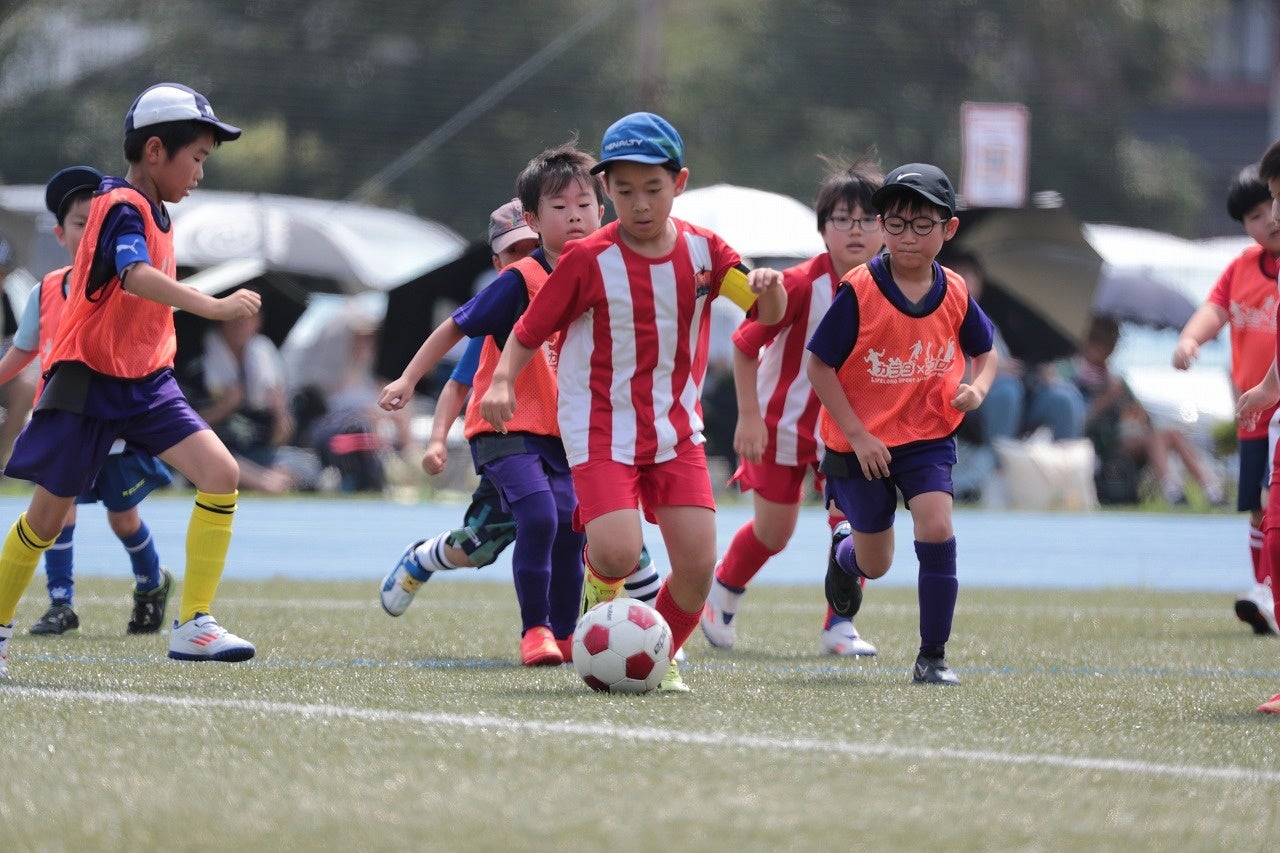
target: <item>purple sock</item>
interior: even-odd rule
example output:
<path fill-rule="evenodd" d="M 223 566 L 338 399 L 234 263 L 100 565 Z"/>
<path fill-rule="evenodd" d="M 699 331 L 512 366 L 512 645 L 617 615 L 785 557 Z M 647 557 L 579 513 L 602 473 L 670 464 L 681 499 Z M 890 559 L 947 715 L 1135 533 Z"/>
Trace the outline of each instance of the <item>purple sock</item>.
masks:
<path fill-rule="evenodd" d="M 835 555 L 837 564 L 847 573 L 857 577 L 866 577 L 858 565 L 852 535 L 842 541 L 837 545 Z"/>
<path fill-rule="evenodd" d="M 517 600 L 521 611 L 522 634 L 534 626 L 549 626 L 549 592 L 552 575 L 551 563 L 552 545 L 558 526 L 554 496 L 548 491 L 530 493 L 509 505 L 517 526 L 517 533 L 512 554 L 513 578 Z"/>
<path fill-rule="evenodd" d="M 552 631 L 556 638 L 564 639 L 572 636 L 581 610 L 584 568 L 582 557 L 584 534 L 573 531 L 571 521 L 567 519 L 561 522 L 552 545 L 549 612 Z"/>
<path fill-rule="evenodd" d="M 958 591 L 956 541 L 954 537 L 942 542 L 914 542 L 919 562 L 918 591 L 920 618 L 921 651 L 937 651 L 939 657 L 950 636 Z"/>

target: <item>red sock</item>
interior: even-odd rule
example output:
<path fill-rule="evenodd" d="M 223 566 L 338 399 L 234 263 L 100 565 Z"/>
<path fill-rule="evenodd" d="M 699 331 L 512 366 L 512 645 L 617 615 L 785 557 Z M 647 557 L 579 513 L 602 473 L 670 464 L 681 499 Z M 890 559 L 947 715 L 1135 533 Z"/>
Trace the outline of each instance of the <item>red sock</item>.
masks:
<path fill-rule="evenodd" d="M 1280 619 L 1280 527 L 1268 527 L 1265 531 L 1264 550 L 1262 561 L 1268 572 L 1274 611 L 1278 619 Z"/>
<path fill-rule="evenodd" d="M 672 632 L 672 653 L 682 647 L 698 625 L 701 612 L 701 607 L 691 613 L 683 610 L 675 603 L 668 589 L 668 581 L 664 580 L 653 606 L 666 620 Z"/>
<path fill-rule="evenodd" d="M 1264 583 L 1270 572 L 1265 560 L 1263 544 L 1265 535 L 1260 525 L 1256 526 L 1250 520 L 1249 527 L 1249 548 L 1256 583 Z"/>
<path fill-rule="evenodd" d="M 778 553 L 765 546 L 754 533 L 754 522 L 747 522 L 735 535 L 716 572 L 717 579 L 726 586 L 739 589 L 745 589 L 753 578 L 770 558 Z"/>

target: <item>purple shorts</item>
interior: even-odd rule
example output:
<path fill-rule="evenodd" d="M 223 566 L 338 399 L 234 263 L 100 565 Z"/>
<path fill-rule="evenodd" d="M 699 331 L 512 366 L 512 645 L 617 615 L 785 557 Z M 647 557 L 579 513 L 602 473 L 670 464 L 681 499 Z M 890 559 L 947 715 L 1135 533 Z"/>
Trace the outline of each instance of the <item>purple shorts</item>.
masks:
<path fill-rule="evenodd" d="M 826 478 L 826 500 L 828 505 L 834 503 L 846 516 L 853 529 L 861 533 L 879 533 L 892 527 L 897 504 L 897 493 L 901 491 L 906 507 L 916 495 L 932 492 L 954 494 L 951 473 L 956 461 L 955 439 L 947 438 L 892 448 L 888 478 L 868 479 L 863 475 L 856 456 L 851 453 L 826 452 L 820 469 Z"/>
<path fill-rule="evenodd" d="M 571 475 L 562 444 L 558 437 L 516 433 L 508 435 L 483 435 L 474 437 L 470 443 L 477 472 L 488 478 L 498 492 L 503 510 L 510 511 L 510 504 L 537 492 L 548 491 L 552 493 L 558 510 L 561 514 L 571 513 L 577 504 Z"/>
<path fill-rule="evenodd" d="M 193 433 L 210 428 L 191 407 L 169 371 L 140 383 L 122 383 L 99 377 L 85 399 L 82 413 L 37 405 L 30 420 L 17 439 L 10 459 L 4 470 L 5 476 L 35 482 L 57 497 L 75 497 L 90 490 L 116 439 L 125 439 L 127 449 L 157 457 Z M 145 395 L 145 406 L 138 405 Z"/>

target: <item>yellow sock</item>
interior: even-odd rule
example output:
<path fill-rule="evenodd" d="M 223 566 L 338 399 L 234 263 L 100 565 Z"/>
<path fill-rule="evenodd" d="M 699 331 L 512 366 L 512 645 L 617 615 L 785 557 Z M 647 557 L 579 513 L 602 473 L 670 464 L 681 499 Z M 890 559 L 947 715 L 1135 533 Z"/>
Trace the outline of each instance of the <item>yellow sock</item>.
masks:
<path fill-rule="evenodd" d="M 212 604 L 223 571 L 230 542 L 238 492 L 220 495 L 197 491 L 186 539 L 186 562 L 179 619 L 180 624 L 189 620 L 199 613 L 210 613 Z"/>
<path fill-rule="evenodd" d="M 13 621 L 17 606 L 26 588 L 30 583 L 41 556 L 53 543 L 53 539 L 45 541 L 38 538 L 27 523 L 24 511 L 10 529 L 0 550 L 0 625 L 9 625 Z"/>

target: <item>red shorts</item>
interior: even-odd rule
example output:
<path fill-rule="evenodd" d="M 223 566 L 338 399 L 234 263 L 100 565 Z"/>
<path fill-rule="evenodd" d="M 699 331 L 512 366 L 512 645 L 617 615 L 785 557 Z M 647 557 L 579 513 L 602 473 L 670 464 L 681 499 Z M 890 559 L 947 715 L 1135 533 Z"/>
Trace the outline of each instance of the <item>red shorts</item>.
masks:
<path fill-rule="evenodd" d="M 645 465 L 630 465 L 609 460 L 590 461 L 571 468 L 578 504 L 574 516 L 574 529 L 581 530 L 591 521 L 607 513 L 619 510 L 643 508 L 645 520 L 656 524 L 653 508 L 669 506 L 698 506 L 715 510 L 714 495 L 707 470 L 705 452 L 701 445 L 688 445 L 673 459 L 665 462 Z"/>
<path fill-rule="evenodd" d="M 820 495 L 823 490 L 823 476 L 817 472 L 817 464 L 793 466 L 764 461 L 756 463 L 743 460 L 729 482 L 738 484 L 742 492 L 754 491 L 763 498 L 771 502 L 781 504 L 798 504 L 803 502 L 805 481 L 808 473 L 813 470 L 813 488 Z"/>

